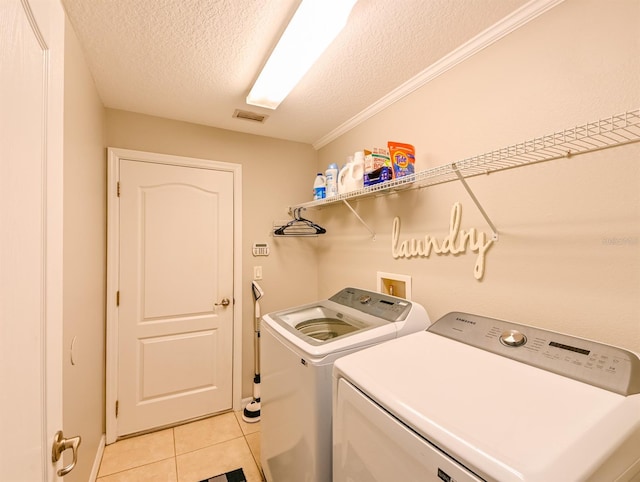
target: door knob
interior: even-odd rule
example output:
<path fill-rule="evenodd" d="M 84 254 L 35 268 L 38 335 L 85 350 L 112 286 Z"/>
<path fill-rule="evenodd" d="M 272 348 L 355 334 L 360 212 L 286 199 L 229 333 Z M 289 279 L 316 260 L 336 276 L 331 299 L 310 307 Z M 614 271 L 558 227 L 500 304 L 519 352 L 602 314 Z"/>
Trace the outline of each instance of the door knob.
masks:
<path fill-rule="evenodd" d="M 78 448 L 81 442 L 81 437 L 78 436 L 67 439 L 64 438 L 62 431 L 58 431 L 55 435 L 52 450 L 52 461 L 55 463 L 60 459 L 62 452 L 70 448 L 72 449 L 73 458 L 71 463 L 63 468 L 57 471 L 58 476 L 63 477 L 73 470 L 77 462 L 78 452 Z"/>
<path fill-rule="evenodd" d="M 230 304 L 230 300 L 227 298 L 223 298 L 220 303 L 214 303 L 215 306 L 220 306 L 220 305 L 225 307 L 229 305 Z"/>

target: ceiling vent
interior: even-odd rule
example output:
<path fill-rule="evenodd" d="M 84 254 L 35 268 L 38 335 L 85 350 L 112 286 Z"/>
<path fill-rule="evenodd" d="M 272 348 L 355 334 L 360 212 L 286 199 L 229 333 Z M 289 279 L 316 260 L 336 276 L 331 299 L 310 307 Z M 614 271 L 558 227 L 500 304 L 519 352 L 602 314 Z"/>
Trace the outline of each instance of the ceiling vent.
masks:
<path fill-rule="evenodd" d="M 236 109 L 233 115 L 234 118 L 242 119 L 255 122 L 264 123 L 269 116 L 267 115 L 260 114 L 253 112 Z"/>

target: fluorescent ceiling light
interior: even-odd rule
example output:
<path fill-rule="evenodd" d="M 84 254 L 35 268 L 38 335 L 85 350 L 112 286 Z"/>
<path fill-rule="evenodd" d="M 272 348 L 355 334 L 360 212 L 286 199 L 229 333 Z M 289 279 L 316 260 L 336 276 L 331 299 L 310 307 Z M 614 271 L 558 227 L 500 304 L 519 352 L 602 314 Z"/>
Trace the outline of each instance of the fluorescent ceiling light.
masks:
<path fill-rule="evenodd" d="M 304 75 L 345 26 L 350 13 L 357 0 L 302 0 L 302 1 L 246 99 L 247 104 L 273 109 L 277 107 L 298 83 Z"/>

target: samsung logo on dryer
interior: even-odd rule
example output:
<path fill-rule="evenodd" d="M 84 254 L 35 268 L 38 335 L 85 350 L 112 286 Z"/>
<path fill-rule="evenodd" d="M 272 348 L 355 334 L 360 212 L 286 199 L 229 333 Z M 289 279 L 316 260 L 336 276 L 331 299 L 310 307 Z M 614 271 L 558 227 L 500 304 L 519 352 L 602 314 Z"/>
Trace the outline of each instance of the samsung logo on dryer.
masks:
<path fill-rule="evenodd" d="M 465 318 L 456 317 L 456 320 L 462 322 L 473 325 L 477 324 L 476 323 L 475 321 L 464 319 Z"/>

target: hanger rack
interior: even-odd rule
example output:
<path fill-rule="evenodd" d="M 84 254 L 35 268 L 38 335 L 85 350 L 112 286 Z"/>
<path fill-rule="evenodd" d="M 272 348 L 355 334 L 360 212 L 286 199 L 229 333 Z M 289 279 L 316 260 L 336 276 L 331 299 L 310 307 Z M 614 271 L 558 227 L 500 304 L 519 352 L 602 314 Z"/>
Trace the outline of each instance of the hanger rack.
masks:
<path fill-rule="evenodd" d="M 338 203 L 345 203 L 359 220 L 372 234 L 375 240 L 375 234 L 350 205 L 350 201 L 368 197 L 392 194 L 403 190 L 421 188 L 457 180 L 461 182 L 493 231 L 494 239 L 497 239 L 498 231 L 464 179 L 472 177 L 543 162 L 561 159 L 634 143 L 640 142 L 640 109 L 634 109 L 621 114 L 613 115 L 602 119 L 479 155 L 415 173 L 404 177 L 323 199 L 299 204 L 289 207 L 290 213 L 300 208 L 320 208 Z"/>
<path fill-rule="evenodd" d="M 283 225 L 279 226 L 274 226 L 273 235 L 276 236 L 292 236 L 303 237 L 316 236 L 326 233 L 326 229 L 313 222 L 301 216 L 301 211 L 307 209 L 304 207 L 298 207 L 289 213 L 292 213 L 294 219 Z"/>

